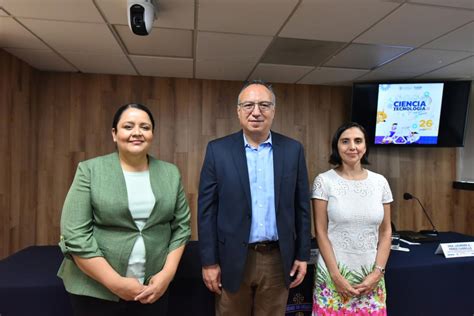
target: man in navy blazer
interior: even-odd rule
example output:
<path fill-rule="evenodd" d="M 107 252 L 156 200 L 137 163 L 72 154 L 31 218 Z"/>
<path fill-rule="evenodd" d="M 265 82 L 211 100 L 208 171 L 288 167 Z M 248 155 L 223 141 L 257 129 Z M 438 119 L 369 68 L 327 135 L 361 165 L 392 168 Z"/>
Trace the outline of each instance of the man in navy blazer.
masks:
<path fill-rule="evenodd" d="M 309 192 L 307 172 L 302 144 L 280 134 L 270 131 L 275 112 L 275 96 L 270 86 L 261 81 L 253 81 L 244 86 L 238 97 L 237 114 L 242 127 L 241 131 L 213 141 L 208 144 L 200 178 L 198 205 L 198 228 L 203 278 L 207 287 L 216 294 L 216 315 L 284 315 L 288 296 L 288 288 L 295 287 L 301 283 L 306 273 L 310 252 L 310 229 Z"/>

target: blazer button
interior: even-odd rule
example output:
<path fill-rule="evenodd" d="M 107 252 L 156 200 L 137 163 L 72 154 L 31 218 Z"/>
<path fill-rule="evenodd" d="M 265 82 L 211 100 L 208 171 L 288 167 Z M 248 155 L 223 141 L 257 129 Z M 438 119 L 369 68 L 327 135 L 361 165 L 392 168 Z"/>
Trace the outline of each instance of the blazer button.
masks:
<path fill-rule="evenodd" d="M 252 219 L 251 218 L 251 215 L 247 215 L 248 220 Z"/>
<path fill-rule="evenodd" d="M 247 242 L 243 242 L 242 245 L 245 247 L 247 247 Z"/>

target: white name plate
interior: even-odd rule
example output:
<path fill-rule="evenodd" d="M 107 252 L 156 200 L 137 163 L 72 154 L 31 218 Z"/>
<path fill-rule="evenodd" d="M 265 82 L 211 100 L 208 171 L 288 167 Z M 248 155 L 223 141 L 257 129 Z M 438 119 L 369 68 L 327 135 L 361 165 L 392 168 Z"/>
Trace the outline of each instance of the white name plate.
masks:
<path fill-rule="evenodd" d="M 474 257 L 474 242 L 460 242 L 456 243 L 440 243 L 435 252 L 435 254 L 444 254 L 445 258 L 471 257 Z"/>

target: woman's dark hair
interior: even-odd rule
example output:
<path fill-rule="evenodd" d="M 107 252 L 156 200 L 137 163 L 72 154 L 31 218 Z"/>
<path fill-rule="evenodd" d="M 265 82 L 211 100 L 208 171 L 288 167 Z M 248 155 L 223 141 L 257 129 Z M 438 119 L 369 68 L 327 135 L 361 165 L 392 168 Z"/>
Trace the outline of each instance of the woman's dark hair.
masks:
<path fill-rule="evenodd" d="M 367 142 L 368 137 L 365 128 L 359 124 L 354 122 L 348 122 L 339 127 L 335 133 L 332 140 L 332 152 L 329 159 L 329 163 L 336 165 L 342 165 L 342 160 L 338 151 L 338 142 L 340 137 L 343 132 L 350 128 L 356 127 L 361 130 L 364 136 L 364 141 L 366 145 L 366 151 L 364 155 L 361 160 L 361 164 L 370 164 L 368 160 L 369 148 Z"/>
<path fill-rule="evenodd" d="M 154 131 L 155 123 L 153 116 L 150 110 L 146 106 L 141 104 L 132 103 L 130 104 L 126 104 L 117 109 L 117 110 L 114 115 L 112 125 L 116 132 L 118 123 L 124 111 L 130 108 L 133 108 L 141 110 L 145 112 L 146 112 L 149 117 L 152 124 L 152 131 Z"/>

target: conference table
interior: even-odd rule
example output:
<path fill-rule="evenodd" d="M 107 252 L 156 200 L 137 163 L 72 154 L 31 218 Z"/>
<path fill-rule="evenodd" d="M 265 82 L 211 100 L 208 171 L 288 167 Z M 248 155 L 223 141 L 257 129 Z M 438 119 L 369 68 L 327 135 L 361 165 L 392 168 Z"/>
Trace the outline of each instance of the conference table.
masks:
<path fill-rule="evenodd" d="M 444 256 L 434 254 L 439 242 L 408 246 L 410 252 L 392 251 L 386 269 L 387 307 L 389 316 L 460 315 L 472 316 L 474 312 L 474 257 L 444 259 Z M 33 246 L 24 249 L 0 261 L 0 316 L 11 316 L 35 315 L 62 316 L 72 315 L 69 299 L 61 281 L 56 275 L 62 256 L 58 246 Z M 203 284 L 198 249 L 198 242 L 192 241 L 187 246 L 174 281 L 170 284 L 169 308 L 168 315 L 187 315 L 210 316 L 214 315 L 214 297 Z M 286 315 L 297 316 L 311 315 L 314 265 L 310 265 L 304 283 L 290 291 Z M 452 232 L 440 233 L 441 242 L 457 242 L 474 241 L 474 237 Z"/>
<path fill-rule="evenodd" d="M 474 316 L 474 257 L 452 258 L 447 259 L 442 255 L 434 254 L 440 242 L 433 242 L 410 246 L 400 241 L 401 246 L 409 248 L 410 252 L 391 251 L 386 270 L 387 309 L 389 315 L 412 316 L 433 316 L 437 315 L 450 316 Z M 448 233 L 440 233 L 439 237 L 442 243 L 474 241 L 474 237 L 450 232 Z"/>

